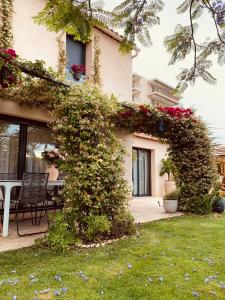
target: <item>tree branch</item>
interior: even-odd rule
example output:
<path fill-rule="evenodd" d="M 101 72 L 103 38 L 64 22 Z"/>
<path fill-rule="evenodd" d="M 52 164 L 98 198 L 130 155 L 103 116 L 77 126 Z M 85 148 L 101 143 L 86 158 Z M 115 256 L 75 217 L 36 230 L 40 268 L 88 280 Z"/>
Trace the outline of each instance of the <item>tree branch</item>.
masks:
<path fill-rule="evenodd" d="M 194 27 L 192 17 L 192 8 L 195 1 L 196 0 L 192 0 L 190 5 L 189 14 L 191 29 L 191 38 L 193 42 L 194 48 L 194 64 L 193 75 L 194 77 L 195 73 L 197 65 L 197 46 L 194 35 Z"/>
<path fill-rule="evenodd" d="M 221 43 L 225 45 L 225 41 L 222 38 L 220 34 L 218 25 L 216 21 L 215 15 L 216 13 L 215 11 L 208 0 L 205 0 L 204 3 L 205 7 L 211 11 L 215 26 L 216 27 L 217 35 Z"/>

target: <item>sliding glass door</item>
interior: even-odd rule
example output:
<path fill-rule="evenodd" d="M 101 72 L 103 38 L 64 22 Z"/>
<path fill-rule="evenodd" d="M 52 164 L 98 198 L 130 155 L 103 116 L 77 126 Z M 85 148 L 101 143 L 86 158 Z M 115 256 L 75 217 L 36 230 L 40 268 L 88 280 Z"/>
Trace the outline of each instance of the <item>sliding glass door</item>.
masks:
<path fill-rule="evenodd" d="M 0 121 L 0 173 L 17 173 L 18 162 L 19 142 L 19 135 L 20 129 L 19 125 L 15 124 L 5 121 Z"/>
<path fill-rule="evenodd" d="M 49 129 L 45 128 L 46 127 L 32 126 L 28 126 L 27 131 L 26 159 L 25 168 L 27 172 L 38 173 L 45 172 L 47 167 L 47 165 L 46 161 L 42 159 L 42 152 L 47 151 L 52 151 L 55 147 L 52 135 Z"/>
<path fill-rule="evenodd" d="M 17 178 L 20 179 L 22 178 L 24 171 L 31 172 L 35 173 L 46 172 L 47 163 L 42 158 L 42 152 L 46 150 L 51 152 L 55 146 L 51 130 L 43 123 L 35 122 L 28 120 L 23 120 L 9 117 L 5 116 L 0 116 L 0 173 L 12 173 L 16 174 Z"/>
<path fill-rule="evenodd" d="M 133 148 L 133 164 L 132 169 L 133 189 L 133 195 L 136 196 L 149 196 L 150 194 L 150 152 L 149 150 Z"/>

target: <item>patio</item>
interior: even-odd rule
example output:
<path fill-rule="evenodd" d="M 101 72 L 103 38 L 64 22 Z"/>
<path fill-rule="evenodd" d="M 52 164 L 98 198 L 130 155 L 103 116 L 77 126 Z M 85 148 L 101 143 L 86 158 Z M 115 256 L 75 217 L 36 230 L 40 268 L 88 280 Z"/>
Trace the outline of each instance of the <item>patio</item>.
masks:
<path fill-rule="evenodd" d="M 146 222 L 163 219 L 180 216 L 184 214 L 178 212 L 171 214 L 165 213 L 164 208 L 158 206 L 158 201 L 162 202 L 162 198 L 150 197 L 133 198 L 129 204 L 129 209 L 135 219 L 135 222 L 145 223 Z M 34 235 L 22 237 L 18 237 L 16 233 L 16 223 L 12 220 L 9 227 L 9 235 L 6 239 L 0 236 L 0 252 L 17 249 L 34 245 L 34 240 L 44 235 L 45 234 L 39 235 Z M 30 224 L 30 220 L 25 221 L 23 223 L 24 231 L 28 231 Z M 45 229 L 46 223 L 42 222 L 42 225 L 36 228 L 41 231 Z"/>

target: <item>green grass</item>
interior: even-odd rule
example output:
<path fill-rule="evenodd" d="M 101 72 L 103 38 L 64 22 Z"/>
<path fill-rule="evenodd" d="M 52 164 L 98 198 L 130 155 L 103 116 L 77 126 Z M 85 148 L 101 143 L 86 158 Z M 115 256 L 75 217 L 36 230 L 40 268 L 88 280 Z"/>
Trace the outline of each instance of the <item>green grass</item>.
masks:
<path fill-rule="evenodd" d="M 225 282 L 225 215 L 216 216 L 212 215 L 206 217 L 190 216 L 158 221 L 142 225 L 139 236 L 120 241 L 114 244 L 100 249 L 74 250 L 63 254 L 35 247 L 10 252 L 0 253 L 0 281 L 11 279 L 19 279 L 18 283 L 14 285 L 0 283 L 0 300 L 12 299 L 12 295 L 17 295 L 17 300 L 34 300 L 34 292 L 50 288 L 50 293 L 39 295 L 37 299 L 117 299 L 152 299 L 156 300 L 181 299 L 193 299 L 192 290 L 200 293 L 200 299 L 225 299 L 225 289 L 221 288 L 221 282 Z M 53 291 L 67 286 L 68 290 L 64 295 L 54 296 Z M 30 285 L 29 274 L 35 275 L 38 281 Z M 205 283 L 205 278 L 214 275 L 218 277 L 209 283 Z M 82 270 L 89 279 L 86 281 L 77 274 Z M 54 278 L 55 274 L 60 274 L 62 278 L 61 283 Z M 157 279 L 161 276 L 165 279 L 161 282 Z M 154 282 L 147 282 L 150 276 Z M 130 269 L 127 264 L 133 265 Z M 216 296 L 210 293 L 215 292 Z M 16 269 L 16 273 L 11 272 Z M 185 276 L 186 272 L 190 276 Z"/>

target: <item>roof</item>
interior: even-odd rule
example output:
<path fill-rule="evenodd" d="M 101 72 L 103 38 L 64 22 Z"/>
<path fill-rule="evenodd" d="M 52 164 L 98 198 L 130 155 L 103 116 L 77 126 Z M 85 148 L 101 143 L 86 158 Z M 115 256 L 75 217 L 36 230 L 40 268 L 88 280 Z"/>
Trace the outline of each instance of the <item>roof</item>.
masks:
<path fill-rule="evenodd" d="M 120 43 L 122 42 L 124 38 L 123 35 L 120 34 L 112 29 L 108 28 L 104 27 L 106 28 L 101 28 L 96 26 L 95 28 L 100 31 L 104 33 Z M 134 45 L 133 49 L 135 50 L 139 50 L 139 49 L 134 43 Z"/>

